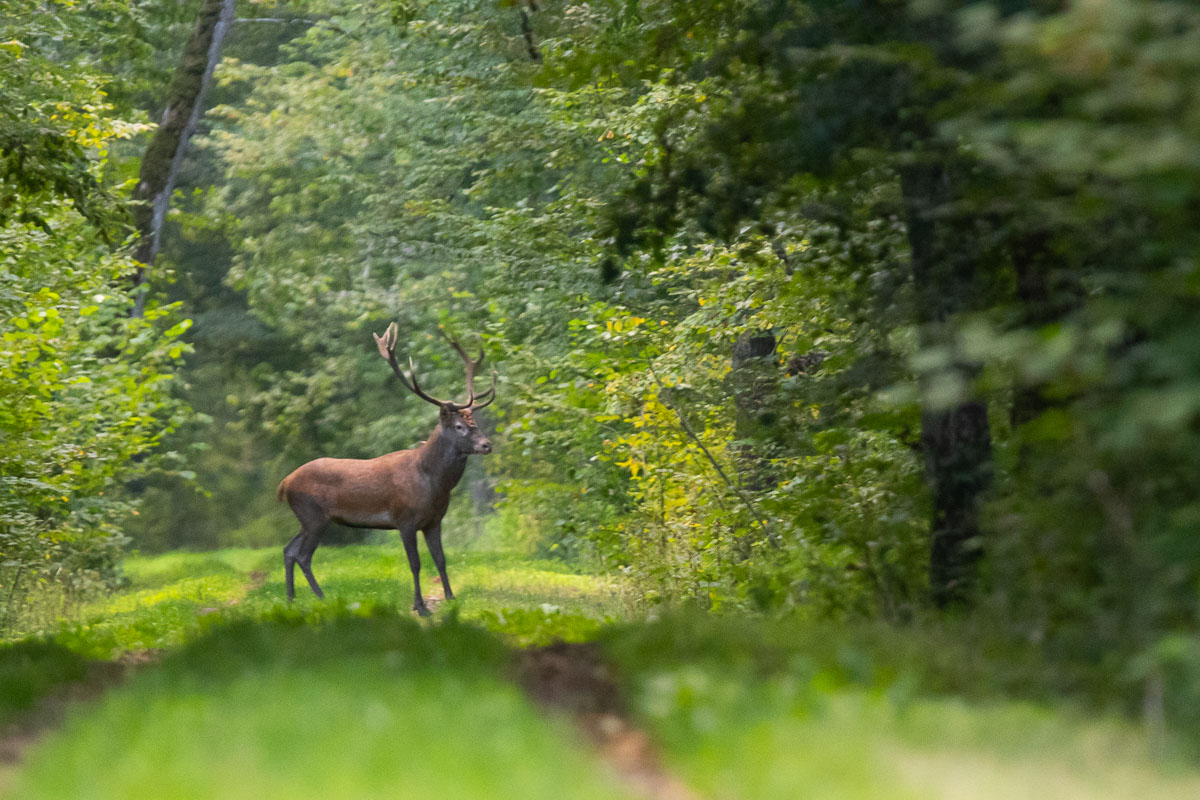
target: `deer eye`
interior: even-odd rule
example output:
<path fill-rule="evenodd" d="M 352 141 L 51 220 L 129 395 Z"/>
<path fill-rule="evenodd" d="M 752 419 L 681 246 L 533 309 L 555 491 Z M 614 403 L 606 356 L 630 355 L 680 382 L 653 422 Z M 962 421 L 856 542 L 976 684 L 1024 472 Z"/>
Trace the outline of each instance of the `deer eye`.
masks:
<path fill-rule="evenodd" d="M 466 431 L 466 427 L 462 424 L 456 424 L 456 430 L 461 433 L 465 433 Z"/>

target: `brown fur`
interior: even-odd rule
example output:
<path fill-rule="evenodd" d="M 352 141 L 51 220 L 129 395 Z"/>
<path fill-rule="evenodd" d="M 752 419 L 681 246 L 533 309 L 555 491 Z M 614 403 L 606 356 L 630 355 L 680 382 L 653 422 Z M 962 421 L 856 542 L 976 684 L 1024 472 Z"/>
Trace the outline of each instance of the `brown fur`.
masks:
<path fill-rule="evenodd" d="M 414 449 L 394 452 L 372 459 L 319 458 L 303 465 L 281 480 L 276 497 L 287 502 L 301 523 L 300 533 L 284 548 L 288 598 L 294 597 L 292 566 L 299 565 L 315 594 L 323 596 L 311 572 L 311 557 L 330 521 L 350 527 L 399 530 L 413 571 L 416 611 L 426 611 L 419 587 L 419 559 L 416 552 L 416 531 L 423 531 L 448 598 L 452 598 L 441 547 L 441 522 L 447 510 L 452 490 L 461 479 L 469 454 L 491 452 L 491 444 L 477 426 L 469 409 L 442 407 L 438 426 L 426 441 Z"/>
<path fill-rule="evenodd" d="M 400 529 L 410 523 L 419 530 L 444 516 L 451 492 L 457 482 L 449 483 L 444 471 L 422 459 L 429 442 L 416 449 L 394 452 L 372 459 L 320 458 L 305 464 L 291 473 L 280 483 L 279 500 L 299 495 L 312 499 L 333 522 L 353 527 L 388 529 Z M 431 438 L 439 436 L 440 427 Z"/>

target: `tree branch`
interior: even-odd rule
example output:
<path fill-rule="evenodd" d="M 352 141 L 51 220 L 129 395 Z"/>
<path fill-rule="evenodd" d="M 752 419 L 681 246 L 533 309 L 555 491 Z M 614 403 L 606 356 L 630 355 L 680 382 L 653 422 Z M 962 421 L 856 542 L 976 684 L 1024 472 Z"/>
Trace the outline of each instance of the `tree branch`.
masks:
<path fill-rule="evenodd" d="M 542 55 L 536 45 L 535 41 L 530 17 L 528 12 L 524 8 L 520 9 L 521 23 L 521 30 L 526 43 L 527 51 L 532 61 L 541 63 Z M 537 6 L 531 2 L 530 5 L 531 10 L 537 10 Z"/>

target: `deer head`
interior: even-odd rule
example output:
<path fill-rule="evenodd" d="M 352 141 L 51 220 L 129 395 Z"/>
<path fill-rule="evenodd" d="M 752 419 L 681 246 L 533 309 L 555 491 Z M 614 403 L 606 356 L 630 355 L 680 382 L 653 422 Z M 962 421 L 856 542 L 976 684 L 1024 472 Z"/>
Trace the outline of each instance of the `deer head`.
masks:
<path fill-rule="evenodd" d="M 456 339 L 452 339 L 439 327 L 438 332 L 454 349 L 464 362 L 467 399 L 464 404 L 434 398 L 422 390 L 417 379 L 414 361 L 409 357 L 410 373 L 407 379 L 396 361 L 395 350 L 398 333 L 398 326 L 393 321 L 382 335 L 372 334 L 380 353 L 406 388 L 417 396 L 439 408 L 439 423 L 441 434 L 451 437 L 455 451 L 466 454 L 489 454 L 492 449 L 491 443 L 478 427 L 473 417 L 473 410 L 485 407 L 495 400 L 495 374 L 491 387 L 481 395 L 476 395 L 474 387 L 475 371 L 482 365 L 485 355 L 481 346 L 479 358 L 473 360 Z"/>

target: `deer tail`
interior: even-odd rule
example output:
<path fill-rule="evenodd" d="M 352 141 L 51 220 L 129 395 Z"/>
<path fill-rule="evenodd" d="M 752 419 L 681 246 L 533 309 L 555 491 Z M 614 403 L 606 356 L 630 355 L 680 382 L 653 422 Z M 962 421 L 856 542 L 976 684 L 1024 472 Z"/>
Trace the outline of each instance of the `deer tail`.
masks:
<path fill-rule="evenodd" d="M 285 500 L 285 493 L 287 480 L 286 478 L 281 481 L 277 489 L 277 500 L 281 502 Z"/>

